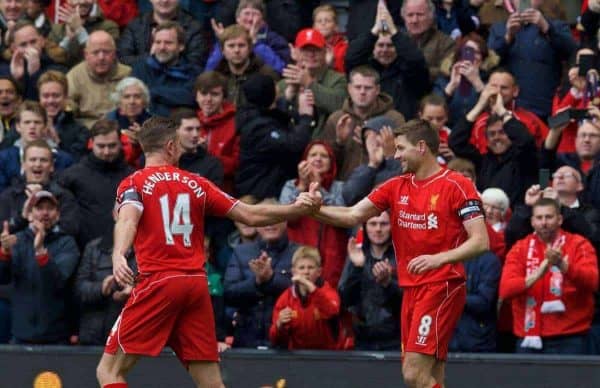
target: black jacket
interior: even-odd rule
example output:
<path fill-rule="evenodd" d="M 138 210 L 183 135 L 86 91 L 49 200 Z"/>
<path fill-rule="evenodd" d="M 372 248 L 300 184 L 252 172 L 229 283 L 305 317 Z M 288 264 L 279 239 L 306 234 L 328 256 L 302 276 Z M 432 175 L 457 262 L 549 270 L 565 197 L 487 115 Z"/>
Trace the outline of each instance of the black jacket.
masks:
<path fill-rule="evenodd" d="M 0 194 L 0 221 L 8 220 L 11 233 L 15 233 L 28 227 L 29 222 L 21 216 L 24 204 L 27 198 L 25 191 L 26 184 L 23 179 L 15 179 L 12 184 Z M 55 181 L 51 181 L 47 184 L 43 185 L 43 189 L 51 192 L 57 199 L 59 203 L 60 219 L 58 224 L 64 233 L 75 237 L 79 233 L 81 219 L 78 204 L 73 194 Z"/>
<path fill-rule="evenodd" d="M 482 155 L 475 146 L 469 142 L 473 123 L 468 122 L 464 116 L 456 125 L 450 135 L 448 143 L 456 156 L 471 160 L 475 165 L 477 172 L 477 186 L 480 191 L 492 187 L 500 188 L 509 196 L 511 207 L 524 201 L 524 195 L 527 189 L 536 182 L 538 171 L 538 160 L 535 139 L 521 122 L 513 118 L 504 123 L 503 127 L 512 144 L 503 155 L 495 155 L 490 152 Z"/>
<path fill-rule="evenodd" d="M 397 54 L 395 61 L 387 67 L 383 66 L 371 56 L 378 37 L 369 32 L 365 32 L 350 40 L 345 59 L 345 64 L 347 72 L 358 66 L 367 64 L 373 67 L 380 75 L 381 90 L 393 98 L 395 109 L 402 113 L 407 120 L 414 118 L 417 112 L 419 101 L 430 89 L 429 71 L 423 54 L 412 40 L 403 32 L 396 33 L 392 38 Z"/>
<path fill-rule="evenodd" d="M 132 66 L 139 60 L 150 53 L 152 33 L 153 28 L 157 26 L 153 18 L 151 11 L 137 17 L 129 23 L 122 33 L 117 43 L 117 48 L 119 60 L 124 64 Z M 182 27 L 185 33 L 184 50 L 182 54 L 188 61 L 203 69 L 208 56 L 208 43 L 206 35 L 201 24 L 197 21 L 189 14 L 183 10 L 179 9 L 174 20 Z"/>
<path fill-rule="evenodd" d="M 88 152 L 87 144 L 89 137 L 89 129 L 75 121 L 75 120 L 72 112 L 62 111 L 56 116 L 53 125 L 59 136 L 60 140 L 58 148 L 70 154 L 76 162 L 79 159 Z"/>
<path fill-rule="evenodd" d="M 116 190 L 120 182 L 134 170 L 120 157 L 112 162 L 105 162 L 97 158 L 94 154 L 90 153 L 82 158 L 78 163 L 63 171 L 59 178 L 60 183 L 74 194 L 79 206 L 81 217 L 81 229 L 78 238 L 79 247 L 84 247 L 89 241 L 104 234 L 106 230 L 112 229 L 113 222 L 112 213 L 116 195 Z"/>
<path fill-rule="evenodd" d="M 238 196 L 250 194 L 260 200 L 270 197 L 278 198 L 286 181 L 293 178 L 297 175 L 297 165 L 306 146 L 310 141 L 312 130 L 312 116 L 299 116 L 298 123 L 294 125 L 290 123 L 289 116 L 277 110 L 262 110 L 252 105 L 246 105 L 236 110 L 236 127 L 240 135 L 240 165 L 235 178 L 235 191 Z"/>
<path fill-rule="evenodd" d="M 198 147 L 195 153 L 184 153 L 179 160 L 179 168 L 194 173 L 203 177 L 220 187 L 223 185 L 224 175 L 223 165 L 219 159 L 207 153 L 207 151 L 202 147 Z"/>

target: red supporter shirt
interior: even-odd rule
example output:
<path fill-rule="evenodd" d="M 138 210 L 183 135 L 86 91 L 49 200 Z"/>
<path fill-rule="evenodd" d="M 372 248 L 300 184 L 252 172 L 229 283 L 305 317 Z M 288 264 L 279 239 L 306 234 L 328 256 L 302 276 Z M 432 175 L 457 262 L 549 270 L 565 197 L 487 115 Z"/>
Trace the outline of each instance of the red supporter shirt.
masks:
<path fill-rule="evenodd" d="M 223 192 L 205 178 L 172 166 L 160 166 L 158 167 L 147 167 L 134 173 L 123 180 L 117 190 L 117 205 L 119 209 L 126 204 L 131 204 L 139 208 L 143 212 L 138 225 L 134 243 L 139 272 L 146 273 L 171 270 L 188 271 L 204 271 L 205 262 L 204 247 L 204 215 L 225 216 L 238 201 Z"/>
<path fill-rule="evenodd" d="M 463 243 L 468 236 L 462 223 L 483 216 L 480 197 L 471 181 L 458 173 L 442 168 L 439 172 L 424 180 L 417 180 L 413 174 L 406 174 L 390 179 L 367 196 L 379 210 L 390 210 L 392 238 L 396 256 L 399 284 L 405 287 L 410 287 L 453 279 L 465 279 L 463 263 L 448 264 L 419 275 L 409 273 L 407 267 L 410 260 L 420 255 L 441 253 L 457 247 Z"/>

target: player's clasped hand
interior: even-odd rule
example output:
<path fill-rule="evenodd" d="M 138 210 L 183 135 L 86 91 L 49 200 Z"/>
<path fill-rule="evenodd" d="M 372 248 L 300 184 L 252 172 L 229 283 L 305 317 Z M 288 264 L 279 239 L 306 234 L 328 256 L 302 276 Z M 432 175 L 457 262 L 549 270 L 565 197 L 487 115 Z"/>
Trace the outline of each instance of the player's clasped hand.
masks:
<path fill-rule="evenodd" d="M 115 281 L 121 286 L 123 287 L 134 284 L 134 276 L 133 272 L 127 263 L 127 259 L 122 255 L 113 255 L 112 262 L 113 260 L 113 273 Z"/>
<path fill-rule="evenodd" d="M 427 271 L 438 268 L 442 265 L 440 258 L 436 255 L 422 255 L 414 258 L 409 262 L 408 267 L 408 272 L 414 274 L 421 274 Z"/>

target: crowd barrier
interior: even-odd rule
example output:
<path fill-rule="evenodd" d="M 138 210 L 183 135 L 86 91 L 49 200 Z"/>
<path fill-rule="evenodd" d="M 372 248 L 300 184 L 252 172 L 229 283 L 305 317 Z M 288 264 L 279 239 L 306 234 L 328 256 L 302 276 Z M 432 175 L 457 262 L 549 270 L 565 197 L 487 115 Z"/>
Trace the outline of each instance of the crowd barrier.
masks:
<path fill-rule="evenodd" d="M 222 355 L 222 372 L 227 388 L 302 388 L 306 387 L 343 388 L 370 388 L 403 387 L 399 354 L 392 352 L 332 352 L 304 351 L 286 352 L 270 350 L 236 350 L 228 351 Z M 495 354 L 459 354 L 450 354 L 447 370 L 447 387 L 452 388 L 522 388 L 564 388 L 600 388 L 600 357 L 558 356 L 530 356 Z M 0 346 L 0 388 L 7 388 L 91 388 L 96 387 L 95 368 L 102 352 L 101 348 L 89 347 L 20 346 Z M 141 360 L 128 377 L 130 387 L 158 388 L 193 387 L 193 383 L 172 352 L 167 350 L 157 358 Z"/>

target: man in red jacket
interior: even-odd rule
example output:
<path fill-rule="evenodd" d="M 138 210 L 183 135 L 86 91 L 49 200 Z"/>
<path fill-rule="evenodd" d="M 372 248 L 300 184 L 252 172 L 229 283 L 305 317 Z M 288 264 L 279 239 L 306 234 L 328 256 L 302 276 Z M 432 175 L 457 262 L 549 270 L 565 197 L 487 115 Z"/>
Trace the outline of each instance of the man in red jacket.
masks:
<path fill-rule="evenodd" d="M 274 308 L 272 322 L 269 335 L 271 341 L 274 345 L 288 349 L 336 349 L 336 340 L 333 335 L 331 320 L 340 313 L 340 298 L 336 290 L 320 278 L 321 272 L 321 259 L 317 249 L 309 246 L 302 246 L 295 251 L 292 260 L 292 286 L 282 293 L 278 299 Z"/>
<path fill-rule="evenodd" d="M 531 222 L 534 232 L 516 243 L 507 255 L 502 274 L 499 293 L 500 298 L 504 300 L 512 298 L 513 324 L 513 332 L 518 337 L 516 353 L 581 354 L 585 352 L 585 339 L 590 327 L 594 310 L 594 292 L 598 287 L 598 269 L 595 251 L 590 242 L 580 236 L 566 232 L 561 228 L 562 218 L 558 203 L 550 198 L 541 198 L 533 207 Z"/>

